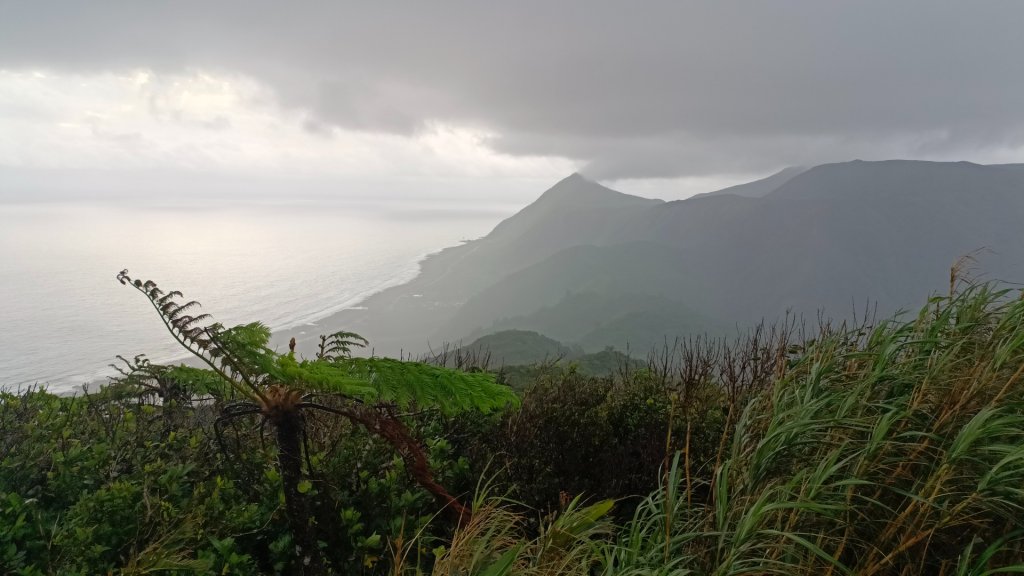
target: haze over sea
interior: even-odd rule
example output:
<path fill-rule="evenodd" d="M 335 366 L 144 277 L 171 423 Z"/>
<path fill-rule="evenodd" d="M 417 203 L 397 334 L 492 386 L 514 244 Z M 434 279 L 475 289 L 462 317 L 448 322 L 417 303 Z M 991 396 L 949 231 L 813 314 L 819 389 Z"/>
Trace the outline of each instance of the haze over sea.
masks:
<path fill-rule="evenodd" d="M 228 199 L 169 203 L 80 202 L 0 202 L 0 375 L 0 387 L 10 389 L 38 383 L 59 392 L 109 375 L 116 355 L 130 356 L 143 353 L 156 362 L 183 357 L 181 348 L 174 343 L 142 296 L 116 283 L 115 273 L 127 267 L 135 277 L 155 280 L 162 288 L 181 290 L 187 300 L 197 299 L 215 319 L 228 325 L 259 320 L 278 331 L 310 323 L 358 303 L 370 294 L 415 277 L 419 261 L 430 253 L 483 235 L 516 208 L 512 206 L 436 202 L 425 204 L 413 200 L 319 199 L 281 203 L 266 198 L 241 205 Z"/>

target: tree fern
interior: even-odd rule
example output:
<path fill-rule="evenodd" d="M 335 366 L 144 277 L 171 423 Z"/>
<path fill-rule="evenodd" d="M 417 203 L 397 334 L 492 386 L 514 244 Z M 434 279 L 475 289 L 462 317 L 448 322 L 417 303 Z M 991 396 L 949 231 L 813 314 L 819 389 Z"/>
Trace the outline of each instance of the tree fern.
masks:
<path fill-rule="evenodd" d="M 342 416 L 384 438 L 401 455 L 410 474 L 460 523 L 468 521 L 469 511 L 434 480 L 423 447 L 396 416 L 396 410 L 414 407 L 437 409 L 448 414 L 470 409 L 490 411 L 517 401 L 511 389 L 497 384 L 492 374 L 467 373 L 425 364 L 384 358 L 351 358 L 351 349 L 367 345 L 366 339 L 352 332 L 338 332 L 321 337 L 316 359 L 296 359 L 294 338 L 284 355 L 269 349 L 270 329 L 258 322 L 226 328 L 206 314 L 196 314 L 201 305 L 195 301 L 181 301 L 183 294 L 178 291 L 163 292 L 153 281 L 133 279 L 125 269 L 116 276 L 118 281 L 144 294 L 171 335 L 181 345 L 208 366 L 209 370 L 155 366 L 139 355 L 120 369 L 123 386 L 136 386 L 143 390 L 161 390 L 161 385 L 184 386 L 191 394 L 209 394 L 222 398 L 239 395 L 243 400 L 225 405 L 215 425 L 219 438 L 221 424 L 236 418 L 257 415 L 273 425 L 278 449 L 278 467 L 284 490 L 286 510 L 296 544 L 296 561 L 307 574 L 324 574 L 326 570 L 310 520 L 308 505 L 299 487 L 302 476 L 302 448 L 306 422 L 303 410 L 318 410 Z M 317 396 L 328 396 L 341 400 L 328 405 L 317 401 Z"/>
<path fill-rule="evenodd" d="M 269 348 L 270 329 L 258 322 L 226 328 L 207 314 L 192 316 L 184 312 L 201 307 L 197 301 L 178 303 L 183 294 L 178 291 L 162 292 L 153 281 L 133 280 L 125 269 L 117 277 L 122 284 L 130 285 L 147 297 L 158 312 L 164 324 L 179 343 L 204 362 L 229 385 L 254 401 L 267 402 L 266 391 L 271 386 L 286 386 L 308 393 L 336 394 L 372 404 L 391 404 L 404 408 L 414 405 L 425 408 L 436 408 L 448 413 L 471 409 L 487 411 L 496 409 L 517 401 L 517 397 L 508 387 L 497 384 L 493 375 L 485 373 L 468 373 L 426 364 L 385 358 L 352 358 L 352 348 L 365 346 L 368 341 L 353 332 L 338 332 L 321 337 L 317 358 L 313 360 L 297 360 L 293 352 L 278 354 Z M 226 390 L 204 383 L 205 392 L 222 393 Z"/>

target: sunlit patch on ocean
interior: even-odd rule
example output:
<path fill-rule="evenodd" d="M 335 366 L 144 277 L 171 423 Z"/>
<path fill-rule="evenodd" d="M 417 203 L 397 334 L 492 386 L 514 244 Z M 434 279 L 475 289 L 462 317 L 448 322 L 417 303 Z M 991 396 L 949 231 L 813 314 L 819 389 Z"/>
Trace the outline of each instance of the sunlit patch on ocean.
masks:
<path fill-rule="evenodd" d="M 0 204 L 0 286 L 4 302 L 0 309 L 0 387 L 11 388 L 39 383 L 57 392 L 107 375 L 116 355 L 146 354 L 157 362 L 182 356 L 154 316 L 113 279 L 117 271 L 127 267 L 135 275 L 184 292 L 186 298 L 198 300 L 219 321 L 230 324 L 259 320 L 278 330 L 310 324 L 340 310 L 357 306 L 366 296 L 413 278 L 423 257 L 466 238 L 484 235 L 500 220 L 500 214 L 476 211 L 465 215 L 454 209 L 427 212 L 421 219 L 410 218 L 407 211 L 336 205 L 316 206 L 220 206 L 205 210 L 173 211 L 141 206 L 128 207 L 111 203 L 76 204 L 52 203 Z"/>

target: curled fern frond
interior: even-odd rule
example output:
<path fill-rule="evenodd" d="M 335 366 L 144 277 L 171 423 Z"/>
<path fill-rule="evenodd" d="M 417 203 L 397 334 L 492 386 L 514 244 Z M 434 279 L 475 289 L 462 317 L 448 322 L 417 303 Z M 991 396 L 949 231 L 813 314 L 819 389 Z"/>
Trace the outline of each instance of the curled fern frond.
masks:
<path fill-rule="evenodd" d="M 206 323 L 213 319 L 209 314 L 190 315 L 185 312 L 202 306 L 196 301 L 177 302 L 184 295 L 179 291 L 163 292 L 153 280 L 142 281 L 131 277 L 125 268 L 115 277 L 123 285 L 130 285 L 147 298 L 174 339 L 191 353 L 208 365 L 212 370 L 246 396 L 262 398 L 263 394 L 255 378 L 258 373 L 240 352 L 248 350 L 247 346 L 254 345 L 264 351 L 270 332 L 264 328 L 255 330 L 249 325 L 226 330 L 220 323 Z M 260 346 L 258 338 L 263 338 Z M 240 337 L 241 333 L 249 336 Z"/>

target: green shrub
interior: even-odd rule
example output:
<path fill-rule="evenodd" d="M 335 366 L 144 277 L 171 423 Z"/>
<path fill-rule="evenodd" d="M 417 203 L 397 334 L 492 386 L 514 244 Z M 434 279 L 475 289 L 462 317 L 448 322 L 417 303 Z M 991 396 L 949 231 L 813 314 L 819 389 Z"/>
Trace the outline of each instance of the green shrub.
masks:
<path fill-rule="evenodd" d="M 485 454 L 476 456 L 477 461 L 490 454 L 499 459 L 491 465 L 501 470 L 515 487 L 514 496 L 529 506 L 543 510 L 554 510 L 568 497 L 582 494 L 589 498 L 627 499 L 648 493 L 657 485 L 659 468 L 664 464 L 666 455 L 684 447 L 690 425 L 690 451 L 694 462 L 701 466 L 712 460 L 723 423 L 721 408 L 716 404 L 721 398 L 703 396 L 693 398 L 687 410 L 672 408 L 679 401 L 677 389 L 668 381 L 656 378 L 648 371 L 633 372 L 624 378 L 602 378 L 586 376 L 569 369 L 542 377 L 524 394 L 521 408 L 508 413 L 492 431 L 493 437 L 484 439 Z M 627 513 L 631 504 L 624 502 L 618 509 Z"/>

